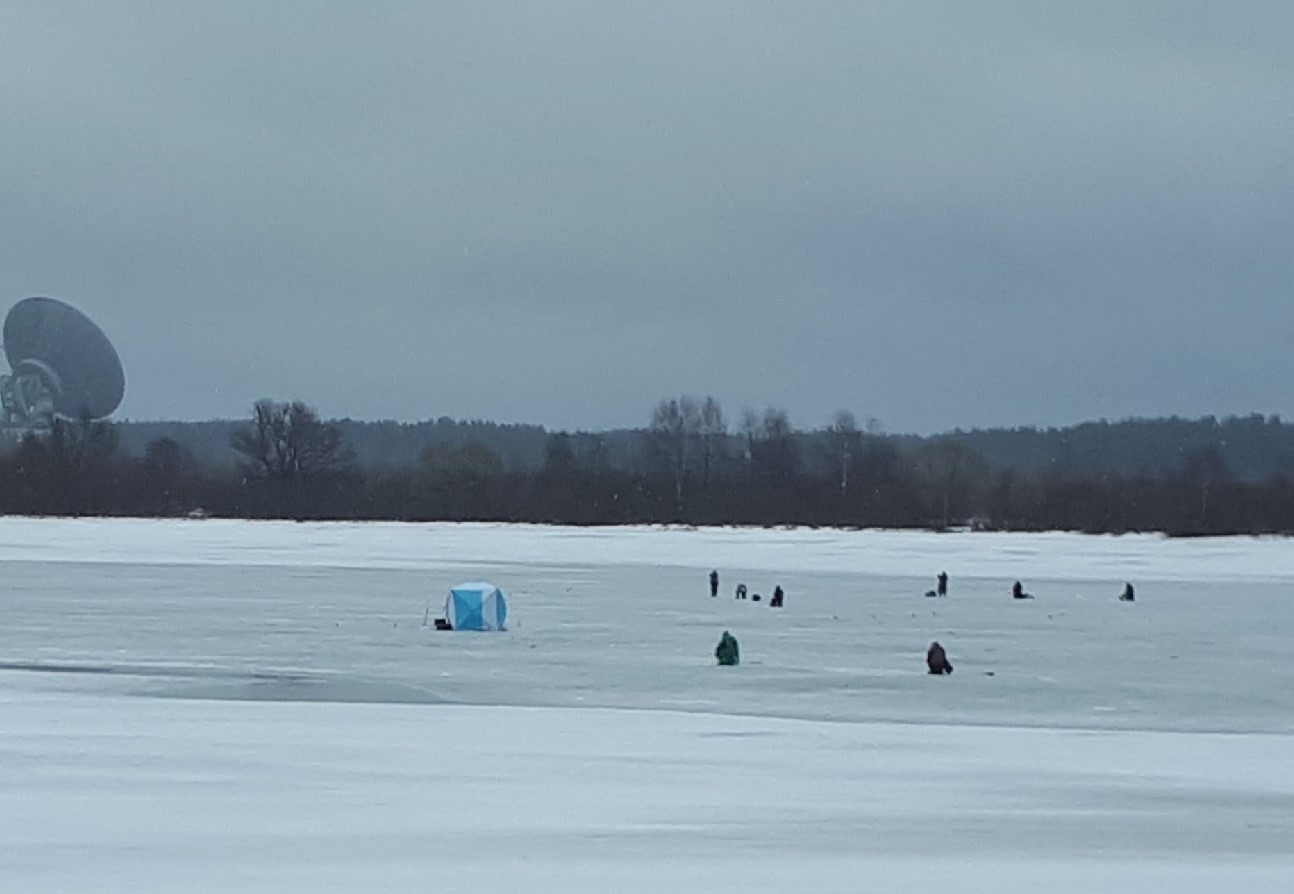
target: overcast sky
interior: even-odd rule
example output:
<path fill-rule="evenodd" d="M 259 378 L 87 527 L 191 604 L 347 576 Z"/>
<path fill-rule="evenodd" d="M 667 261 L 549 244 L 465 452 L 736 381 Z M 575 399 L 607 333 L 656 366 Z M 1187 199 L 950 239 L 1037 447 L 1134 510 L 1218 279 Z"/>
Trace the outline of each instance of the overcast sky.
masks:
<path fill-rule="evenodd" d="M 329 417 L 420 419 L 443 415 L 590 428 L 645 424 L 657 399 L 681 392 L 715 395 L 730 413 L 777 404 L 802 428 L 824 425 L 842 407 L 901 431 L 1075 422 L 1132 415 L 1294 413 L 1294 4 L 1190 2 L 611 2 L 115 3 L 7 2 L 0 13 L 0 309 L 30 295 L 51 295 L 80 307 L 114 340 L 127 371 L 127 397 L 117 416 L 137 419 L 243 417 L 257 397 L 303 398 Z"/>

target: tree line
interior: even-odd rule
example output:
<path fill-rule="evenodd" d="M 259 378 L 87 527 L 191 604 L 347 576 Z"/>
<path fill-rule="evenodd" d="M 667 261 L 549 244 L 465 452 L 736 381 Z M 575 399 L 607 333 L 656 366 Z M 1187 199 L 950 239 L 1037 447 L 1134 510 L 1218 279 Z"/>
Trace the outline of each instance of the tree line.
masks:
<path fill-rule="evenodd" d="M 960 430 L 935 436 L 885 434 L 878 420 L 867 420 L 860 426 L 871 439 L 892 440 L 907 453 L 933 441 L 952 440 L 970 447 L 996 469 L 1012 469 L 1022 472 L 1056 472 L 1069 477 L 1092 478 L 1105 476 L 1161 478 L 1179 473 L 1190 456 L 1209 449 L 1217 452 L 1233 478 L 1257 483 L 1278 474 L 1294 477 L 1294 426 L 1277 417 L 1257 415 L 1197 419 L 1165 418 L 1091 422 L 1068 427 Z M 495 453 L 509 470 L 537 469 L 544 461 L 551 432 L 541 426 L 443 418 L 415 422 L 330 420 L 364 469 L 415 467 L 428 447 L 480 445 Z M 193 422 L 119 422 L 114 425 L 123 452 L 140 458 L 151 443 L 164 437 L 174 439 L 205 465 L 233 465 L 240 455 L 231 447 L 231 436 L 247 425 L 246 419 Z M 603 462 L 631 470 L 643 465 L 643 443 L 653 413 L 647 412 L 638 428 L 572 433 L 577 438 L 596 437 Z M 741 421 L 758 412 L 743 411 L 727 427 L 727 433 L 707 436 L 734 452 L 742 447 Z M 819 439 L 837 422 L 833 419 L 822 425 L 794 433 L 801 440 Z"/>
<path fill-rule="evenodd" d="M 91 420 L 54 420 L 47 434 L 28 434 L 0 459 L 0 512 L 7 514 L 160 516 L 201 515 L 250 518 L 512 521 L 590 525 L 669 523 L 704 525 L 804 525 L 943 529 L 963 525 L 1004 530 L 1163 531 L 1179 535 L 1294 532 L 1294 484 L 1281 472 L 1259 479 L 1236 476 L 1217 447 L 1201 446 L 1158 473 L 1119 474 L 993 464 L 958 433 L 923 440 L 888 436 L 841 410 L 823 429 L 798 430 L 784 409 L 744 410 L 733 424 L 715 398 L 683 395 L 658 401 L 637 433 L 546 433 L 541 460 L 532 466 L 509 463 L 487 444 L 469 439 L 431 443 L 406 465 L 366 464 L 335 422 L 326 422 L 305 402 L 262 400 L 228 438 L 232 461 L 205 461 L 170 435 L 156 437 L 137 455 L 121 449 L 116 426 Z"/>

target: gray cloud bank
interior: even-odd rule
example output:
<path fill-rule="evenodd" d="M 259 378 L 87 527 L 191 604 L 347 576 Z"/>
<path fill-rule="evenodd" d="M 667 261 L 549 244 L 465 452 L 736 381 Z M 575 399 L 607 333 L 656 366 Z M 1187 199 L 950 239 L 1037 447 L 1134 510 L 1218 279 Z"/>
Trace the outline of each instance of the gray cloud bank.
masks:
<path fill-rule="evenodd" d="M 656 399 L 680 391 L 715 394 L 730 408 L 782 404 L 800 426 L 823 424 L 838 407 L 913 431 L 988 424 L 1058 424 L 1101 416 L 1291 411 L 1294 356 L 1287 348 L 1294 263 L 1294 4 L 1078 3 L 335 3 L 21 4 L 6 6 L 0 37 L 0 167 L 0 304 L 45 293 L 82 307 L 114 337 L 130 377 L 123 414 L 134 418 L 242 416 L 258 396 L 303 397 L 329 416 L 414 419 L 443 414 L 586 427 L 644 424 Z"/>

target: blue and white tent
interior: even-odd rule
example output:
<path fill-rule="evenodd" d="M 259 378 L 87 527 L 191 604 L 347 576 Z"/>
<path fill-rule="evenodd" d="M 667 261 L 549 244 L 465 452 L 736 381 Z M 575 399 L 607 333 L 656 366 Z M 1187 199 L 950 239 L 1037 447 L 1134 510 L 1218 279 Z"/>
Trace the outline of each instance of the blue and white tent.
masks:
<path fill-rule="evenodd" d="M 502 631 L 506 629 L 507 607 L 505 593 L 498 587 L 488 582 L 468 582 L 452 588 L 446 602 L 445 617 L 454 630 Z"/>

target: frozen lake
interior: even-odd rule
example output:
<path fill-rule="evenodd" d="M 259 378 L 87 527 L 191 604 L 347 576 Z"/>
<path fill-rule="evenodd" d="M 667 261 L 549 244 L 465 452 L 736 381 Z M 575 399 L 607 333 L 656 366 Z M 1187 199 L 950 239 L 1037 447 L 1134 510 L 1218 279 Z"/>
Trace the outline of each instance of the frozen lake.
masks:
<path fill-rule="evenodd" d="M 1294 888 L 1294 770 L 1294 670 L 1285 653 L 1294 635 L 1294 544 L 1283 540 L 755 530 L 573 529 L 491 525 L 324 524 L 0 519 L 0 717 L 0 840 L 0 886 L 7 890 L 353 890 L 369 887 L 451 890 L 856 890 L 861 875 L 886 888 L 945 879 L 956 891 L 1095 890 Z M 510 593 L 511 629 L 503 634 L 437 633 L 422 625 L 454 582 L 480 577 Z M 923 652 L 932 638 L 943 642 L 957 670 L 949 679 L 926 675 Z M 725 628 L 742 642 L 742 667 L 715 668 L 711 650 Z M 784 610 L 731 598 L 738 581 L 765 596 L 779 583 L 788 594 Z M 941 568 L 951 575 L 949 599 L 923 598 Z M 721 572 L 720 598 L 709 598 L 705 578 L 712 566 Z M 1137 603 L 1116 601 L 1125 579 L 1137 585 Z M 1038 598 L 1010 600 L 1016 578 Z"/>

